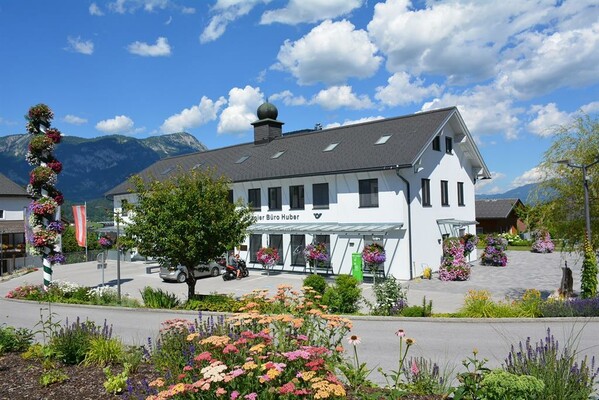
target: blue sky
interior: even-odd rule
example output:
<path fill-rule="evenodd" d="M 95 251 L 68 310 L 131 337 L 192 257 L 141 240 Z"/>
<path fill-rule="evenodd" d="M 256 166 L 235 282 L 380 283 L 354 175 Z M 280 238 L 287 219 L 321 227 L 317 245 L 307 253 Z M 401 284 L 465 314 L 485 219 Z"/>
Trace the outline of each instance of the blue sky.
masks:
<path fill-rule="evenodd" d="M 581 110 L 591 115 L 599 114 L 599 6 L 592 0 L 543 1 L 499 0 L 380 1 L 364 0 L 127 0 L 105 1 L 65 0 L 0 0 L 0 136 L 25 133 L 23 116 L 31 105 L 44 102 L 55 111 L 54 125 L 67 135 L 91 137 L 117 133 L 141 138 L 184 130 L 194 135 L 210 149 L 252 140 L 251 124 L 257 107 L 267 98 L 278 107 L 285 132 L 313 127 L 318 123 L 325 127 L 385 117 L 392 117 L 440 107 L 458 106 L 495 179 L 477 183 L 477 193 L 499 193 L 539 179 L 538 165 L 552 141 L 551 133 L 555 126 L 567 123 Z"/>

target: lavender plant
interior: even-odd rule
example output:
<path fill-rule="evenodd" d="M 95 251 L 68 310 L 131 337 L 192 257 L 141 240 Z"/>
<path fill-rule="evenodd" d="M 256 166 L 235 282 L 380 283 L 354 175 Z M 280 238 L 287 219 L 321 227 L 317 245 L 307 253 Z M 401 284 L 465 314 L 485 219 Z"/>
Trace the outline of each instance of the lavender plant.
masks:
<path fill-rule="evenodd" d="M 518 375 L 529 375 L 540 379 L 545 385 L 541 398 L 547 400 L 586 400 L 593 393 L 596 378 L 599 373 L 599 368 L 595 368 L 595 361 L 594 357 L 589 361 L 586 356 L 577 361 L 577 351 L 571 347 L 571 343 L 566 344 L 562 350 L 548 327 L 546 337 L 533 345 L 529 336 L 524 344 L 521 341 L 516 349 L 513 345 L 504 365 L 504 369 L 508 372 Z"/>

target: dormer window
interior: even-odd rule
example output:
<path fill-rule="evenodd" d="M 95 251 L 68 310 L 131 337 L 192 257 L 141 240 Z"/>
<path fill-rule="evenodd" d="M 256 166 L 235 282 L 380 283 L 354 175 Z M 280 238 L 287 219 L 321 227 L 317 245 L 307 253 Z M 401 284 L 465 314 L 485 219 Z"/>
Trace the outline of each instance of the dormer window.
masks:
<path fill-rule="evenodd" d="M 435 151 L 441 151 L 440 146 L 440 136 L 436 136 L 433 140 L 432 145 L 432 149 Z"/>
<path fill-rule="evenodd" d="M 332 143 L 328 145 L 324 150 L 323 148 L 323 152 L 329 152 L 335 149 L 339 144 L 339 142 L 335 143 Z"/>

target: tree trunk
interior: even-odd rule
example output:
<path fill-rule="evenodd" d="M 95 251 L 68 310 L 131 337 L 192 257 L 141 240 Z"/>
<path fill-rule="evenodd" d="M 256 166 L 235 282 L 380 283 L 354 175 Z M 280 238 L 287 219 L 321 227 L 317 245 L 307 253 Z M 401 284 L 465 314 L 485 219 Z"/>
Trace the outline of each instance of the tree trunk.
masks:
<path fill-rule="evenodd" d="M 197 280 L 194 275 L 193 272 L 193 267 L 191 268 L 186 266 L 187 273 L 187 277 L 186 282 L 188 286 L 188 301 L 192 299 L 195 295 L 195 288 Z"/>

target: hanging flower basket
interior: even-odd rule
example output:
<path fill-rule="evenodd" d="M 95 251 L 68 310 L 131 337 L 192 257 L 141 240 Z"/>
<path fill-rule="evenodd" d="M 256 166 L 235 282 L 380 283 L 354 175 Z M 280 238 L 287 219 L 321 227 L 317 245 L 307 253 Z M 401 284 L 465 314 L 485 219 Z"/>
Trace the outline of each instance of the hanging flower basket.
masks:
<path fill-rule="evenodd" d="M 54 214 L 58 205 L 54 199 L 47 197 L 43 197 L 39 199 L 32 201 L 29 206 L 31 212 L 38 216 L 50 216 Z"/>
<path fill-rule="evenodd" d="M 62 170 L 63 166 L 61 162 L 57 160 L 52 160 L 54 161 L 49 162 L 46 164 L 55 174 L 59 174 Z"/>
<path fill-rule="evenodd" d="M 55 173 L 50 167 L 44 166 L 38 166 L 31 171 L 30 176 L 30 184 L 35 187 L 40 187 L 55 186 L 57 178 Z"/>
<path fill-rule="evenodd" d="M 51 231 L 55 232 L 58 234 L 62 234 L 65 230 L 65 224 L 60 221 L 53 221 L 48 224 L 47 229 Z"/>
<path fill-rule="evenodd" d="M 113 246 L 113 242 L 111 238 L 107 236 L 101 236 L 98 240 L 98 244 L 99 244 L 101 248 L 106 249 L 104 250 L 109 249 Z"/>
<path fill-rule="evenodd" d="M 478 242 L 478 237 L 475 235 L 468 233 L 461 237 L 460 240 L 463 245 L 464 249 L 464 257 L 467 258 L 476 247 L 476 246 Z"/>
<path fill-rule="evenodd" d="M 66 259 L 66 258 L 63 253 L 57 252 L 53 252 L 47 256 L 48 261 L 52 263 L 53 264 L 61 264 L 65 263 Z"/>
<path fill-rule="evenodd" d="M 45 135 L 48 138 L 55 144 L 57 144 L 61 142 L 61 132 L 57 129 L 54 128 L 50 128 L 46 130 Z"/>
<path fill-rule="evenodd" d="M 376 275 L 379 269 L 379 266 L 386 261 L 386 253 L 383 246 L 377 243 L 373 243 L 364 247 L 362 253 L 362 258 L 366 266 L 371 274 Z"/>
<path fill-rule="evenodd" d="M 44 104 L 39 104 L 34 106 L 29 109 L 28 114 L 26 118 L 31 121 L 48 121 L 53 119 L 54 115 L 50 108 Z"/>
<path fill-rule="evenodd" d="M 56 240 L 57 236 L 56 232 L 41 228 L 34 231 L 32 236 L 31 241 L 32 246 L 38 248 L 51 247 L 55 245 Z"/>
<path fill-rule="evenodd" d="M 326 244 L 321 242 L 321 243 L 312 244 L 308 244 L 304 249 L 304 255 L 310 266 L 313 267 L 318 265 L 322 265 L 329 260 L 329 255 L 326 246 Z"/>
<path fill-rule="evenodd" d="M 35 135 L 31 140 L 28 147 L 29 152 L 34 156 L 41 158 L 47 157 L 54 148 L 54 144 L 53 140 L 49 137 L 45 135 Z"/>
<path fill-rule="evenodd" d="M 54 199 L 54 200 L 58 205 L 62 205 L 64 201 L 64 197 L 62 193 L 58 190 L 54 188 L 48 188 L 48 196 Z"/>
<path fill-rule="evenodd" d="M 269 247 L 263 247 L 256 252 L 256 256 L 258 263 L 262 264 L 263 268 L 268 269 L 272 268 L 280 258 L 277 249 Z"/>

